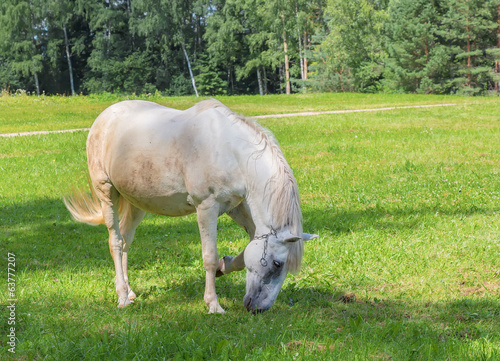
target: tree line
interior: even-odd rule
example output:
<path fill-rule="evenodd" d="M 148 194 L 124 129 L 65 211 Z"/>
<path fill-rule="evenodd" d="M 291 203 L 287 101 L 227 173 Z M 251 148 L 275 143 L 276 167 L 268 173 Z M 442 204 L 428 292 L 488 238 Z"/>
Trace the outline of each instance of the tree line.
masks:
<path fill-rule="evenodd" d="M 476 95 L 500 91 L 500 0 L 65 0 L 1 0 L 0 5 L 0 89 L 10 90 L 23 89 L 34 93 L 67 94 L 110 92 L 133 93 L 161 92 L 167 95 L 263 94 L 314 91 L 359 92 L 402 92 Z"/>

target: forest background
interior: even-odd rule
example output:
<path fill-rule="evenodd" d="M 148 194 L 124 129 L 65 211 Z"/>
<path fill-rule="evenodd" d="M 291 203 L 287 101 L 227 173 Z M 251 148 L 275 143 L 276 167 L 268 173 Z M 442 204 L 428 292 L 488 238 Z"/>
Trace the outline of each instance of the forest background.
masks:
<path fill-rule="evenodd" d="M 144 93 L 160 92 L 164 95 L 266 94 L 316 91 L 463 94 L 499 94 L 500 87 L 500 0 L 63 0 L 1 0 L 0 5 L 0 89 L 13 92 L 19 89 L 35 94 Z"/>

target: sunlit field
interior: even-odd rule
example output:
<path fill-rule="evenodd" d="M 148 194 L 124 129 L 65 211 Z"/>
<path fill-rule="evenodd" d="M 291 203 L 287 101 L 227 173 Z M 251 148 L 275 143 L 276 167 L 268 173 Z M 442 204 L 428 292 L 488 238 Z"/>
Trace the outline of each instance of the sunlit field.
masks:
<path fill-rule="evenodd" d="M 85 186 L 87 173 L 85 150 L 86 132 L 0 138 L 0 303 L 5 306 L 0 319 L 0 359 L 20 360 L 374 360 L 500 360 L 500 102 L 495 98 L 470 98 L 404 95 L 313 94 L 309 95 L 224 97 L 219 99 L 238 113 L 250 116 L 305 111 L 378 108 L 430 104 L 458 104 L 446 107 L 400 109 L 372 112 L 261 119 L 259 123 L 272 130 L 295 174 L 301 194 L 305 232 L 320 234 L 320 238 L 308 242 L 301 272 L 288 276 L 273 307 L 267 313 L 252 315 L 244 309 L 245 271 L 217 278 L 217 291 L 226 315 L 209 315 L 203 299 L 205 279 L 196 217 L 170 218 L 148 215 L 139 227 L 129 257 L 129 275 L 138 299 L 127 309 L 117 309 L 113 267 L 104 226 L 93 227 L 72 221 L 60 197 L 73 186 Z M 89 127 L 102 109 L 126 97 L 107 95 L 99 97 L 0 97 L 0 133 L 80 128 Z M 233 255 L 244 249 L 248 236 L 225 215 L 219 219 L 218 247 L 220 255 Z M 15 355 L 10 344 L 8 273 L 15 274 Z M 170 98 L 139 96 L 182 110 L 196 103 L 196 98 Z M 8 254 L 15 255 L 15 267 L 8 272 Z"/>

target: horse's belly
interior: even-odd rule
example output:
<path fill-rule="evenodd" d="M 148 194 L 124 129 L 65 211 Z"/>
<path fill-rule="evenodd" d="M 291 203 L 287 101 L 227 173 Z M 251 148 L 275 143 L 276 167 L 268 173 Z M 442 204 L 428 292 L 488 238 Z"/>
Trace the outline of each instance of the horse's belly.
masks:
<path fill-rule="evenodd" d="M 182 216 L 194 213 L 196 209 L 187 193 L 179 193 L 167 196 L 145 197 L 132 197 L 129 195 L 122 195 L 131 203 L 135 206 L 148 212 L 173 217 Z"/>

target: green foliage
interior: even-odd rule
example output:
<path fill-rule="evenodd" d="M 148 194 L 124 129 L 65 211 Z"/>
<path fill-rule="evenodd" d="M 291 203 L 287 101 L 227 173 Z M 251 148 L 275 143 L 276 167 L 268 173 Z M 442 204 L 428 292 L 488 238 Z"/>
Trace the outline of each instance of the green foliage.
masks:
<path fill-rule="evenodd" d="M 61 94 L 94 93 L 98 92 L 151 93 L 157 90 L 166 94 L 191 95 L 197 92 L 197 81 L 202 94 L 261 94 L 284 93 L 290 82 L 293 92 L 322 91 L 356 92 L 433 93 L 478 95 L 500 90 L 498 30 L 500 26 L 498 15 L 499 0 L 445 0 L 441 1 L 379 0 L 129 0 L 104 1 L 83 0 L 3 0 L 0 8 L 0 88 L 14 91 L 20 88 L 34 93 Z"/>
<path fill-rule="evenodd" d="M 493 74 L 492 70 L 496 60 L 499 60 L 498 53 L 499 49 L 493 50 L 491 45 L 497 42 L 496 30 L 500 27 L 497 8 L 500 4 L 499 0 L 473 0 L 467 1 L 461 0 L 451 1 L 446 2 L 448 11 L 443 20 L 445 30 L 443 36 L 450 46 L 450 52 L 454 60 L 453 64 L 456 75 L 452 81 L 458 93 L 470 95 L 485 93 L 494 81 L 499 81 L 498 74 Z"/>
<path fill-rule="evenodd" d="M 497 78 L 493 72 L 495 55 L 499 50 L 494 48 L 496 41 L 494 34 L 498 26 L 497 22 L 499 1 L 478 0 L 470 1 L 452 0 L 441 2 L 415 1 L 400 0 L 392 2 L 389 10 L 390 18 L 394 20 L 387 25 L 387 45 L 389 53 L 385 83 L 389 89 L 425 93 L 455 93 L 471 95 L 485 93 L 493 85 Z"/>
<path fill-rule="evenodd" d="M 379 81 L 382 74 L 385 55 L 382 46 L 382 31 L 384 22 L 387 21 L 384 2 L 365 0 L 347 1 L 337 0 L 329 0 L 327 4 L 326 13 L 329 18 L 327 24 L 329 32 L 316 39 L 321 41 L 318 47 L 319 52 L 316 56 L 317 67 L 321 68 L 322 63 L 326 66 L 326 71 L 317 71 L 320 79 L 326 77 L 338 83 L 332 87 L 346 91 L 355 91 L 376 92 L 379 88 Z"/>
<path fill-rule="evenodd" d="M 90 93 L 98 93 L 104 91 L 122 93 L 154 93 L 156 89 L 154 85 L 146 81 L 154 82 L 151 74 L 155 72 L 151 67 L 149 60 L 148 54 L 138 52 L 129 55 L 122 59 L 103 59 L 102 53 L 94 52 L 89 59 L 89 65 L 92 70 L 89 74 L 84 86 Z"/>
<path fill-rule="evenodd" d="M 12 62 L 7 61 L 3 58 L 0 58 L 0 89 L 7 91 L 10 91 L 10 89 L 22 89 L 22 81 L 19 75 L 14 70 Z"/>
<path fill-rule="evenodd" d="M 386 25 L 388 57 L 385 85 L 389 88 L 406 92 L 435 93 L 448 92 L 446 85 L 441 83 L 450 76 L 450 71 L 447 65 L 449 57 L 449 51 L 446 45 L 440 43 L 439 34 L 439 28 L 443 15 L 442 5 L 438 2 L 401 0 L 392 2 L 389 8 L 389 17 L 394 20 Z"/>
<path fill-rule="evenodd" d="M 40 2 L 36 0 L 29 1 L 25 0 L 5 0 L 0 6 L 0 56 L 5 63 L 4 69 L 4 73 L 7 77 L 2 79 L 2 83 L 10 85 L 9 79 L 14 80 L 13 86 L 18 81 L 32 85 L 34 80 L 31 76 L 39 74 L 43 68 L 43 56 L 40 47 L 40 38 L 43 31 L 42 26 L 43 17 L 39 9 L 43 6 Z M 6 74 L 5 70 L 12 71 L 13 74 Z"/>
<path fill-rule="evenodd" d="M 195 76 L 197 87 L 199 91 L 200 95 L 205 95 L 210 96 L 227 94 L 227 87 L 228 89 L 227 81 L 222 80 L 223 72 L 219 71 L 219 69 L 206 60 L 199 59 L 195 68 L 198 75 Z"/>

